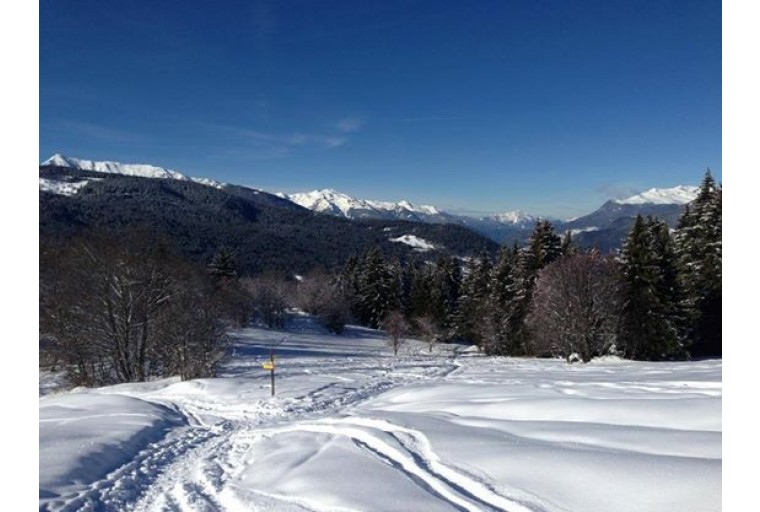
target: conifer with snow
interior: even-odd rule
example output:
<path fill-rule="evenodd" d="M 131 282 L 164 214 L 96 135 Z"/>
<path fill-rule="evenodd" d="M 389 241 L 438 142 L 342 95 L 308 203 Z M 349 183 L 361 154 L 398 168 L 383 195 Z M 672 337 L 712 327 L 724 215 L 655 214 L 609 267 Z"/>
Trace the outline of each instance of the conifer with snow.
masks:
<path fill-rule="evenodd" d="M 650 218 L 646 222 L 639 214 L 622 250 L 623 276 L 623 315 L 620 333 L 620 348 L 626 356 L 633 359 L 656 360 L 667 359 L 679 355 L 682 351 L 677 312 L 678 308 L 678 294 L 674 277 L 677 271 L 669 232 L 666 223 Z"/>
<path fill-rule="evenodd" d="M 677 250 L 682 270 L 681 279 L 686 298 L 684 302 L 688 314 L 689 336 L 691 342 L 689 348 L 691 354 L 697 356 L 722 356 L 722 187 L 717 185 L 708 168 L 702 181 L 698 196 L 680 218 L 676 236 Z"/>

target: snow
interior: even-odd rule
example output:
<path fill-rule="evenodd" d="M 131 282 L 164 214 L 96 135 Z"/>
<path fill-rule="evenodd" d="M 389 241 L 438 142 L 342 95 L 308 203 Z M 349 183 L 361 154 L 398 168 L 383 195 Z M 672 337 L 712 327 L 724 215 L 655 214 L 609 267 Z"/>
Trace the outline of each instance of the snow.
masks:
<path fill-rule="evenodd" d="M 571 229 L 570 232 L 572 236 L 574 236 L 580 233 L 598 231 L 599 227 L 594 226 L 590 226 L 590 227 Z"/>
<path fill-rule="evenodd" d="M 490 358 L 456 345 L 437 345 L 431 354 L 425 344 L 408 339 L 396 358 L 380 332 L 350 325 L 343 336 L 330 335 L 307 315 L 293 315 L 287 332 L 248 328 L 233 332 L 233 353 L 218 378 L 180 382 L 176 379 L 49 394 L 40 398 L 40 508 L 44 510 L 208 510 L 547 511 L 712 511 L 721 509 L 722 437 L 722 361 L 646 363 L 607 358 L 572 365 L 551 359 Z M 261 368 L 272 344 L 286 338 L 276 350 L 276 397 L 270 397 L 269 373 Z"/>
<path fill-rule="evenodd" d="M 672 188 L 662 189 L 654 188 L 633 196 L 620 200 L 614 200 L 619 204 L 675 204 L 684 205 L 696 199 L 699 191 L 699 187 L 693 186 L 678 186 Z"/>
<path fill-rule="evenodd" d="M 94 161 L 70 157 L 57 153 L 39 165 L 52 165 L 108 174 L 116 174 L 130 176 L 163 179 L 172 179 L 184 181 L 190 180 L 201 184 L 218 188 L 222 188 L 225 184 L 206 178 L 190 178 L 179 172 L 161 167 L 145 164 L 128 164 L 110 161 Z"/>
<path fill-rule="evenodd" d="M 71 181 L 60 181 L 43 178 L 39 178 L 39 190 L 41 191 L 48 192 L 60 195 L 71 196 L 76 194 L 91 180 Z"/>
<path fill-rule="evenodd" d="M 500 223 L 518 225 L 536 222 L 537 217 L 524 213 L 518 210 L 497 214 L 486 217 L 487 219 L 494 220 Z"/>
<path fill-rule="evenodd" d="M 407 234 L 399 237 L 390 239 L 391 242 L 402 243 L 414 248 L 416 250 L 420 252 L 424 252 L 436 249 L 436 246 L 422 238 L 412 235 Z"/>
<path fill-rule="evenodd" d="M 357 212 L 366 211 L 382 213 L 402 213 L 406 212 L 418 214 L 435 215 L 442 213 L 433 206 L 423 205 L 418 207 L 407 201 L 394 202 L 358 199 L 332 189 L 321 189 L 303 193 L 287 194 L 277 193 L 278 196 L 286 198 L 303 207 L 319 212 L 328 212 L 350 218 L 354 217 Z"/>
<path fill-rule="evenodd" d="M 102 480 L 111 472 L 127 464 L 151 442 L 159 440 L 171 429 L 183 425 L 184 421 L 180 414 L 165 407 L 139 399 L 115 395 L 110 396 L 91 393 L 73 393 L 40 398 L 39 420 L 40 462 L 39 496 L 53 508 L 59 503 L 75 503 L 83 498 L 80 492 L 81 484 L 92 484 Z"/>

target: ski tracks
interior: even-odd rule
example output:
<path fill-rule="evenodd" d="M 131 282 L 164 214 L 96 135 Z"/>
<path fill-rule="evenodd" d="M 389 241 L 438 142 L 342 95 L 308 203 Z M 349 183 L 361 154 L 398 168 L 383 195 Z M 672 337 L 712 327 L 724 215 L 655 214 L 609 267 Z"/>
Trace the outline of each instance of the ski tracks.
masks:
<path fill-rule="evenodd" d="M 497 493 L 489 483 L 444 464 L 425 435 L 418 431 L 383 420 L 352 416 L 338 419 L 326 419 L 315 422 L 295 424 L 279 428 L 258 431 L 254 434 L 257 438 L 295 432 L 311 432 L 348 438 L 367 453 L 402 472 L 427 491 L 450 504 L 456 509 L 469 512 L 488 511 L 535 512 L 542 509 L 535 504 L 527 505 L 527 497 L 507 497 Z"/>
<path fill-rule="evenodd" d="M 175 430 L 161 441 L 150 445 L 135 458 L 77 496 L 70 496 L 62 507 L 52 507 L 64 511 L 132 510 L 138 512 L 177 511 L 258 510 L 257 503 L 241 502 L 234 492 L 234 481 L 255 461 L 249 453 L 256 442 L 270 436 L 288 432 L 312 432 L 346 437 L 371 456 L 379 459 L 402 472 L 427 491 L 462 511 L 507 511 L 520 512 L 541 510 L 534 505 L 528 508 L 524 500 L 502 496 L 485 481 L 444 464 L 421 432 L 382 420 L 351 416 L 339 418 L 323 418 L 330 413 L 346 414 L 357 405 L 395 387 L 425 381 L 442 379 L 459 369 L 459 363 L 451 360 L 444 364 L 432 364 L 416 361 L 392 363 L 389 369 L 359 382 L 342 379 L 294 398 L 275 399 L 256 404 L 224 404 L 183 397 L 164 397 L 155 400 L 175 407 L 185 415 L 189 426 Z M 254 492 L 260 498 L 262 510 L 299 509 L 319 509 L 319 505 L 296 502 L 290 497 Z"/>

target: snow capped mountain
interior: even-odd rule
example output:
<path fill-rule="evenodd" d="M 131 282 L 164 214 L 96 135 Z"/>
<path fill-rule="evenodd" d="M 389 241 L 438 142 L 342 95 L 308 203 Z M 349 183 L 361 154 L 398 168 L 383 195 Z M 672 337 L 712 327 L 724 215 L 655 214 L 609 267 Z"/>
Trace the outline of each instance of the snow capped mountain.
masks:
<path fill-rule="evenodd" d="M 329 188 L 291 194 L 278 193 L 280 205 L 298 209 L 296 205 L 317 212 L 352 219 L 423 222 L 429 224 L 454 224 L 466 227 L 500 243 L 526 239 L 539 217 L 518 210 L 478 217 L 453 214 L 429 205 L 415 205 L 408 201 L 382 201 L 357 198 Z M 550 219 L 558 231 L 570 231 L 584 243 L 601 247 L 618 247 L 636 215 L 654 215 L 675 226 L 684 206 L 698 197 L 699 187 L 682 185 L 670 188 L 653 188 L 624 199 L 609 200 L 596 210 L 586 215 L 566 220 Z M 55 154 L 40 165 L 62 167 L 90 172 L 150 178 L 159 178 L 193 182 L 217 188 L 227 187 L 245 194 L 269 194 L 246 187 L 224 184 L 210 179 L 189 177 L 177 171 L 147 164 L 127 164 L 109 161 L 92 161 Z M 62 178 L 59 172 L 40 174 L 40 191 L 71 196 L 77 195 L 87 183 L 98 178 L 84 172 L 79 176 L 76 172 Z M 424 250 L 426 242 L 409 239 L 396 239 L 392 242 L 416 245 L 416 250 Z"/>
<path fill-rule="evenodd" d="M 531 225 L 535 223 L 538 217 L 516 210 L 498 214 L 496 214 L 484 217 L 484 220 L 491 220 L 505 224 L 509 224 L 519 226 Z"/>
<path fill-rule="evenodd" d="M 146 164 L 126 164 L 118 162 L 108 161 L 94 161 L 70 157 L 68 157 L 57 153 L 39 165 L 44 166 L 50 165 L 53 166 L 63 167 L 108 174 L 116 174 L 128 176 L 164 179 L 172 179 L 184 181 L 188 180 L 221 189 L 225 184 L 206 178 L 196 178 L 188 177 L 177 171 Z"/>
<path fill-rule="evenodd" d="M 699 187 L 693 186 L 681 186 L 664 189 L 653 188 L 639 194 L 623 199 L 613 201 L 618 204 L 673 204 L 684 205 L 696 199 L 699 191 Z"/>
<path fill-rule="evenodd" d="M 317 212 L 330 213 L 348 218 L 404 218 L 418 221 L 417 216 L 425 216 L 442 215 L 440 211 L 433 206 L 428 205 L 416 206 L 407 201 L 394 202 L 358 199 L 332 189 L 321 189 L 309 192 L 290 194 L 277 194 L 281 197 L 286 198 L 301 206 Z"/>
<path fill-rule="evenodd" d="M 277 194 L 296 203 L 305 208 L 318 212 L 326 212 L 349 217 L 352 210 L 358 210 L 373 209 L 368 203 L 331 189 L 322 189 L 304 193 L 288 194 Z"/>

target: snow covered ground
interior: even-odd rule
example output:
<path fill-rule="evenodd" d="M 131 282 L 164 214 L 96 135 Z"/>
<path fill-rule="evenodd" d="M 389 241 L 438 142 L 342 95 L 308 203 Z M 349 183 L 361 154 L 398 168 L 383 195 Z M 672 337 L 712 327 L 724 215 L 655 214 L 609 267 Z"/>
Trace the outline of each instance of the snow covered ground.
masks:
<path fill-rule="evenodd" d="M 713 511 L 721 509 L 722 361 L 679 363 L 637 363 L 611 359 L 578 366 L 555 360 L 488 358 L 450 345 L 437 347 L 431 355 L 422 343 L 409 342 L 395 358 L 378 332 L 353 326 L 341 337 L 327 335 L 307 317 L 296 317 L 286 333 L 247 328 L 234 334 L 234 353 L 219 378 L 181 382 L 176 379 L 52 393 L 54 378 L 40 376 L 39 505 L 42 510 L 77 510 L 446 511 Z M 277 394 L 270 398 L 269 373 L 260 367 L 268 357 L 268 345 L 286 338 L 277 350 Z"/>

